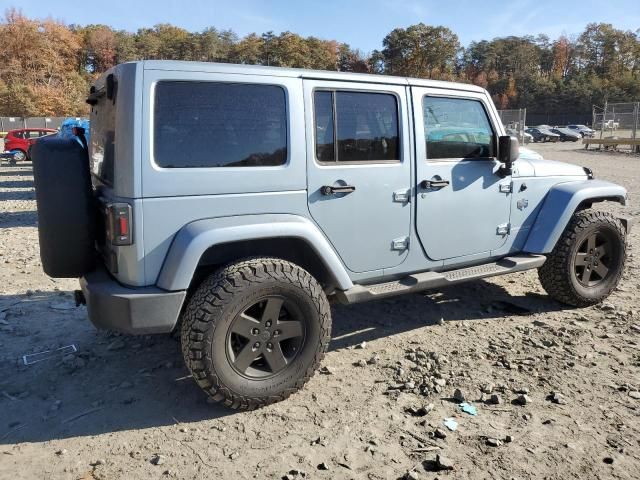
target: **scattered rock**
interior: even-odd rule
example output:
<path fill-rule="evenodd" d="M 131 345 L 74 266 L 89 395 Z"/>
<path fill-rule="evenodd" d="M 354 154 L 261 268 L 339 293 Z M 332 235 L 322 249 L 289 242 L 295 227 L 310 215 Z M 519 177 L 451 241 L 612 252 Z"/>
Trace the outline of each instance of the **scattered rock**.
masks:
<path fill-rule="evenodd" d="M 373 355 L 368 361 L 367 359 L 367 364 L 371 365 L 375 365 L 379 363 L 380 359 L 381 358 L 377 355 Z"/>
<path fill-rule="evenodd" d="M 432 382 L 436 385 L 442 387 L 446 386 L 447 382 L 446 379 L 442 378 L 437 378 Z"/>
<path fill-rule="evenodd" d="M 106 463 L 107 462 L 103 459 L 98 459 L 91 463 L 92 466 L 96 466 L 105 465 Z"/>
<path fill-rule="evenodd" d="M 151 459 L 150 463 L 154 465 L 161 465 L 165 463 L 165 458 L 163 455 L 157 454 Z"/>
<path fill-rule="evenodd" d="M 523 394 L 516 397 L 513 401 L 514 404 L 524 406 L 530 403 L 531 403 L 531 401 L 530 397 L 525 394 Z"/>
<path fill-rule="evenodd" d="M 455 465 L 453 461 L 447 457 L 443 455 L 438 454 L 436 457 L 436 466 L 437 466 L 439 470 L 453 470 Z"/>
<path fill-rule="evenodd" d="M 547 400 L 548 400 L 555 404 L 564 405 L 567 403 L 563 395 L 557 392 L 552 392 L 547 396 Z"/>
<path fill-rule="evenodd" d="M 328 366 L 324 366 L 318 371 L 322 374 L 327 375 L 332 375 L 334 374 L 334 370 L 330 367 Z"/>
<path fill-rule="evenodd" d="M 627 394 L 632 398 L 635 399 L 640 400 L 640 392 L 638 391 L 631 391 Z"/>
<path fill-rule="evenodd" d="M 433 410 L 434 406 L 432 403 L 429 404 L 425 406 L 410 406 L 405 408 L 405 411 L 411 415 L 420 417 L 425 416 L 431 411 Z"/>
<path fill-rule="evenodd" d="M 368 342 L 364 341 L 354 347 L 357 349 L 365 349 L 367 345 L 367 343 Z"/>
<path fill-rule="evenodd" d="M 493 438 L 487 438 L 485 444 L 492 447 L 498 447 L 502 445 L 502 443 L 499 439 Z"/>
<path fill-rule="evenodd" d="M 59 456 L 62 456 L 66 454 L 67 452 L 67 450 L 66 449 L 62 449 L 55 452 L 55 454 Z"/>
<path fill-rule="evenodd" d="M 322 470 L 324 471 L 329 470 L 329 465 L 325 462 L 323 462 L 319 464 L 318 463 L 317 468 L 318 470 Z"/>
<path fill-rule="evenodd" d="M 496 394 L 492 394 L 488 400 L 487 401 L 488 404 L 497 405 L 501 404 L 502 402 L 500 395 Z"/>
<path fill-rule="evenodd" d="M 401 478 L 404 480 L 421 480 L 421 477 L 419 473 L 414 470 L 412 470 L 408 472 Z"/>
<path fill-rule="evenodd" d="M 444 439 L 447 437 L 447 433 L 443 430 L 439 428 L 436 428 L 433 433 L 434 437 L 440 439 Z"/>
<path fill-rule="evenodd" d="M 604 457 L 603 460 L 604 463 L 610 465 L 614 463 L 614 459 L 611 457 Z"/>
<path fill-rule="evenodd" d="M 455 389 L 453 396 L 454 400 L 458 401 L 459 402 L 464 402 L 467 400 L 466 399 L 463 392 L 459 389 Z"/>
<path fill-rule="evenodd" d="M 304 471 L 293 469 L 281 478 L 284 480 L 295 480 L 308 477 Z"/>
<path fill-rule="evenodd" d="M 360 360 L 354 363 L 355 366 L 361 367 L 365 367 L 367 366 L 367 362 L 363 359 Z"/>
<path fill-rule="evenodd" d="M 494 391 L 495 387 L 494 384 L 488 383 L 490 384 L 486 384 L 481 387 L 481 392 L 483 393 L 490 394 Z"/>
<path fill-rule="evenodd" d="M 505 443 L 510 443 L 514 441 L 514 437 L 511 435 L 506 435 L 505 439 L 504 440 Z"/>

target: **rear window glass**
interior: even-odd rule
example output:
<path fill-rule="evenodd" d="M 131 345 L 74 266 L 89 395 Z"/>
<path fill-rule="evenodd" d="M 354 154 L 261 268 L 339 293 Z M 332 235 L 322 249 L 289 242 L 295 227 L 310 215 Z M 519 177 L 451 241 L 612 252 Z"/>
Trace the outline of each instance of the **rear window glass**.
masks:
<path fill-rule="evenodd" d="M 314 97 L 316 140 L 316 157 L 321 162 L 362 162 L 399 161 L 399 149 L 398 109 L 396 97 L 390 94 L 382 93 L 339 91 L 316 91 Z"/>
<path fill-rule="evenodd" d="M 154 115 L 154 157 L 157 164 L 165 168 L 279 166 L 287 161 L 287 120 L 285 91 L 280 87 L 271 85 L 175 81 L 164 81 L 157 84 L 155 90 Z"/>

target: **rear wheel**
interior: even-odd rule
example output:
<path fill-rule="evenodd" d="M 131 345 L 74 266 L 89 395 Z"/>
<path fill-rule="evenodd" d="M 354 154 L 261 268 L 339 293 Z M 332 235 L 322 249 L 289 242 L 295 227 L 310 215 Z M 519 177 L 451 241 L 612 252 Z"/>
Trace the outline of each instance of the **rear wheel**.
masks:
<path fill-rule="evenodd" d="M 549 295 L 559 301 L 574 306 L 583 307 L 599 303 L 609 296 L 619 282 L 623 271 L 626 255 L 626 232 L 621 222 L 609 213 L 591 210 L 584 210 L 574 214 L 569 224 L 545 263 L 539 270 L 539 277 L 543 287 Z"/>
<path fill-rule="evenodd" d="M 193 295 L 183 316 L 181 337 L 183 354 L 187 365 L 197 383 L 213 400 L 235 409 L 251 409 L 285 399 L 304 385 L 318 367 L 328 346 L 331 322 L 330 309 L 327 299 L 320 285 L 310 274 L 295 264 L 280 259 L 264 257 L 245 260 L 224 267 L 205 280 Z"/>

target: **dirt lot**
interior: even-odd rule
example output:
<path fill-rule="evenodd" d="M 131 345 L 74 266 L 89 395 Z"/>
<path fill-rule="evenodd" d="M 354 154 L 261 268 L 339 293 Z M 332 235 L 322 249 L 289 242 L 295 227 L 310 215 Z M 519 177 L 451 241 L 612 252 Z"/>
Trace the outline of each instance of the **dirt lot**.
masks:
<path fill-rule="evenodd" d="M 207 403 L 182 364 L 178 343 L 168 336 L 127 337 L 97 330 L 87 321 L 84 307 L 75 308 L 72 297 L 77 281 L 48 279 L 40 270 L 34 194 L 30 167 L 0 168 L 0 479 L 283 478 L 339 479 L 452 478 L 549 479 L 594 478 L 640 479 L 640 254 L 637 228 L 632 234 L 627 270 L 622 285 L 604 306 L 579 310 L 568 309 L 548 299 L 532 271 L 438 291 L 354 306 L 333 308 L 333 339 L 323 372 L 287 401 L 257 411 L 236 413 Z M 621 183 L 631 191 L 627 214 L 640 215 L 640 156 L 586 152 L 577 144 L 534 145 L 545 157 L 590 166 L 598 177 Z M 79 351 L 25 366 L 21 355 L 72 345 Z M 477 417 L 464 413 L 451 398 L 457 388 L 478 409 Z M 456 431 L 447 430 L 442 421 L 451 416 L 459 423 Z M 429 390 L 419 387 L 425 378 Z"/>

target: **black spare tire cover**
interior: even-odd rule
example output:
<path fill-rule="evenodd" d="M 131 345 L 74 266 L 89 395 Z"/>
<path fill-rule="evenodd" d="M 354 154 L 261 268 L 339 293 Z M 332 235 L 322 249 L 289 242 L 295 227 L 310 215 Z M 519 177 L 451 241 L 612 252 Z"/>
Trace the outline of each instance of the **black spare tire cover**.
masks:
<path fill-rule="evenodd" d="M 32 155 L 37 204 L 40 252 L 43 269 L 49 276 L 57 278 L 78 278 L 92 270 L 95 264 L 95 223 L 96 208 L 91 183 L 87 150 L 76 140 L 50 136 L 39 140 L 32 146 Z"/>

